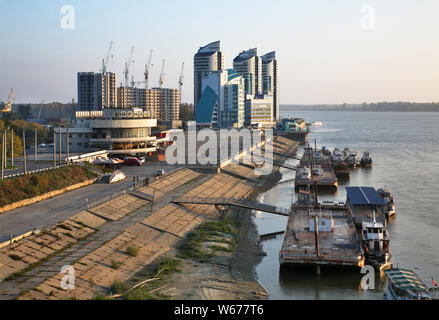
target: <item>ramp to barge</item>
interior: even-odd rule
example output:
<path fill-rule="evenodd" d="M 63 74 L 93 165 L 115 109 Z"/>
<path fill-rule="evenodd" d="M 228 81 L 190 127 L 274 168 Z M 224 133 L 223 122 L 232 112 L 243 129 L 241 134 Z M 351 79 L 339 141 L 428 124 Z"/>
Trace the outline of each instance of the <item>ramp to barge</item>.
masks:
<path fill-rule="evenodd" d="M 221 197 L 217 198 L 211 197 L 177 197 L 172 200 L 173 203 L 184 204 L 200 204 L 220 206 L 223 208 L 232 206 L 254 210 L 261 211 L 278 215 L 289 216 L 289 209 L 285 208 L 278 207 L 271 205 L 260 203 L 253 201 L 234 198 L 227 198 Z"/>

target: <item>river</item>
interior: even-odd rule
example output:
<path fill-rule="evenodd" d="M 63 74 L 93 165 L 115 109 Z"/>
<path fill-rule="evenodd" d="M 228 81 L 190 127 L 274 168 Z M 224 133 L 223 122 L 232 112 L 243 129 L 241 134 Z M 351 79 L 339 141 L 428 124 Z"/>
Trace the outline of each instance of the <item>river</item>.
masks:
<path fill-rule="evenodd" d="M 307 122 L 322 121 L 323 125 L 319 127 L 312 127 L 308 142 L 313 144 L 316 138 L 318 148 L 325 146 L 331 149 L 348 147 L 361 155 L 365 151 L 369 151 L 373 159 L 373 166 L 370 170 L 362 168 L 353 170 L 348 181 L 340 183 L 336 193 L 319 195 L 321 200 L 329 200 L 346 201 L 345 186 L 371 186 L 377 188 L 385 186 L 394 194 L 396 205 L 396 217 L 387 227 L 392 239 L 390 243 L 394 266 L 413 269 L 429 287 L 432 283 L 432 278 L 439 282 L 439 192 L 439 112 L 361 112 L 313 111 L 281 111 L 281 117 L 303 117 Z M 386 281 L 377 275 L 375 290 L 361 290 L 359 285 L 362 276 L 361 272 L 331 271 L 323 270 L 321 275 L 315 274 L 315 269 L 305 270 L 287 270 L 280 273 L 278 257 L 284 235 L 279 235 L 275 239 L 263 241 L 263 249 L 267 254 L 256 268 L 257 275 L 260 282 L 268 291 L 271 299 L 383 299 Z M 281 168 L 282 180 L 277 185 L 260 196 L 260 202 L 288 208 L 295 197 L 294 190 L 294 182 L 287 181 L 294 178 L 295 173 L 290 170 Z M 257 212 L 254 220 L 260 234 L 284 230 L 288 218 Z M 298 161 L 290 159 L 287 163 L 295 165 Z M 303 146 L 297 151 L 300 157 L 303 153 Z"/>

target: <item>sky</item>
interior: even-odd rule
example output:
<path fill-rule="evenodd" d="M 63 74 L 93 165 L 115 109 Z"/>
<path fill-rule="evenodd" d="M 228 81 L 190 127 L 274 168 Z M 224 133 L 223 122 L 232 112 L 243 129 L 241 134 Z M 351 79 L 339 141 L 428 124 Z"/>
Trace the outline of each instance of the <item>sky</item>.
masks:
<path fill-rule="evenodd" d="M 182 61 L 185 65 L 182 102 L 193 102 L 193 56 L 200 47 L 220 39 L 227 69 L 233 66 L 233 58 L 241 51 L 256 47 L 260 55 L 276 50 L 279 67 L 279 95 L 281 104 L 333 104 L 390 101 L 439 102 L 439 0 L 320 0 L 298 1 L 224 0 L 220 1 L 170 0 L 19 0 L 0 0 L 0 101 L 7 100 L 10 87 L 15 89 L 16 103 L 51 101 L 68 102 L 77 98 L 76 74 L 80 71 L 98 71 L 110 41 L 113 41 L 113 62 L 109 64 L 109 70 L 117 73 L 119 84 L 123 78 L 123 66 L 128 57 L 131 45 L 134 45 L 134 63 L 132 69 L 136 81 L 141 81 L 149 52 L 153 50 L 150 86 L 157 86 L 162 59 L 165 59 L 165 87 L 177 87 Z M 62 29 L 62 23 L 66 21 L 66 12 L 60 12 L 65 4 L 74 7 L 74 29 Z"/>

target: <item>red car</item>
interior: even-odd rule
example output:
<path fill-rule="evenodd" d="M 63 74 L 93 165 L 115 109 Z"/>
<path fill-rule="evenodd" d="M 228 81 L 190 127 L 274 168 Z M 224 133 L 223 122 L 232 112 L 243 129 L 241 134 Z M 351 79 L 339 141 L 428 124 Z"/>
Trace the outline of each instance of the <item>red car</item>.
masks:
<path fill-rule="evenodd" d="M 124 164 L 127 165 L 136 165 L 141 166 L 142 164 L 143 163 L 136 158 L 134 157 L 129 157 L 124 159 Z"/>

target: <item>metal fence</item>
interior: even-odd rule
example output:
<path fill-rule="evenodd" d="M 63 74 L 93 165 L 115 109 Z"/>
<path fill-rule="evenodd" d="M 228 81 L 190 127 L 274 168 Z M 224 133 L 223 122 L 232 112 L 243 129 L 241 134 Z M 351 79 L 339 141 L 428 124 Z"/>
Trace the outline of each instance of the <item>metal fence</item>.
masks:
<path fill-rule="evenodd" d="M 27 171 L 26 174 L 36 173 L 45 171 L 53 169 L 53 166 L 45 168 L 44 168 L 32 170 Z M 21 176 L 25 175 L 24 172 L 20 172 L 22 173 L 18 173 L 9 175 L 5 175 L 4 178 L 4 179 Z M 57 165 L 56 168 L 60 168 L 68 165 L 70 164 L 63 164 L 61 165 Z"/>
<path fill-rule="evenodd" d="M 102 204 L 109 201 L 126 194 L 133 190 L 133 187 L 129 187 L 131 188 L 125 189 L 120 191 L 104 197 L 94 201 L 90 202 L 89 203 L 87 198 L 86 200 L 87 209 L 89 209 L 97 207 Z"/>

